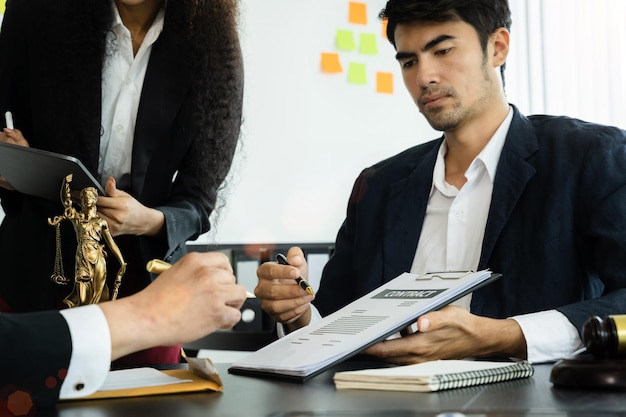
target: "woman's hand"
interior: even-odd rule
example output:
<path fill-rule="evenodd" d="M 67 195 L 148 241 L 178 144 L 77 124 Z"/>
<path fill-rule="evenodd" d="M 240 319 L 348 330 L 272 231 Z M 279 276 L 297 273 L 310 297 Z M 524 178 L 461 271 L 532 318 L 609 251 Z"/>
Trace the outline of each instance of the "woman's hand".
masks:
<path fill-rule="evenodd" d="M 112 236 L 127 235 L 144 235 L 155 236 L 160 232 L 164 224 L 164 216 L 162 212 L 145 206 L 129 194 L 116 188 L 116 183 L 113 177 L 109 177 L 105 187 L 106 196 L 102 196 L 98 197 L 97 206 L 99 216 L 107 221 Z"/>
<path fill-rule="evenodd" d="M 21 146 L 29 147 L 29 143 L 23 136 L 22 132 L 18 129 L 14 129 L 4 128 L 2 132 L 0 132 L 0 142 L 4 142 Z M 8 190 L 14 190 L 14 187 L 4 178 L 0 176 L 0 187 L 4 188 Z"/>

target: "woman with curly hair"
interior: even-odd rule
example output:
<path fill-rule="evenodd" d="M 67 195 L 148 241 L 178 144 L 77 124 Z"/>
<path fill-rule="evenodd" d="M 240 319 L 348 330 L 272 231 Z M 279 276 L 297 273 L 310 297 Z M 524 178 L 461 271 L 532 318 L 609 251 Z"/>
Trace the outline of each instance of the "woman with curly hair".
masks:
<path fill-rule="evenodd" d="M 106 194 L 97 199 L 98 215 L 105 219 L 128 264 L 119 293 L 120 297 L 137 292 L 149 284 L 152 277 L 144 270 L 147 261 L 156 257 L 173 263 L 185 253 L 185 243 L 210 229 L 209 219 L 231 164 L 239 136 L 242 117 L 243 71 L 237 28 L 237 0 L 8 0 L 0 36 L 0 111 L 12 111 L 16 129 L 3 129 L 0 140 L 73 156 L 79 159 L 103 184 Z M 46 220 L 58 213 L 62 203 L 21 194 L 0 176 L 0 197 L 5 218 L 0 226 L 0 263 L 4 268 L 0 280 L 0 311 L 24 312 L 64 307 L 62 301 L 73 289 L 50 281 L 55 259 L 55 233 Z M 178 346 L 142 353 L 126 363 L 178 363 Z M 62 257 L 65 265 L 72 265 L 77 242 L 71 228 L 61 229 Z M 110 259 L 108 277 L 113 280 L 120 265 Z"/>

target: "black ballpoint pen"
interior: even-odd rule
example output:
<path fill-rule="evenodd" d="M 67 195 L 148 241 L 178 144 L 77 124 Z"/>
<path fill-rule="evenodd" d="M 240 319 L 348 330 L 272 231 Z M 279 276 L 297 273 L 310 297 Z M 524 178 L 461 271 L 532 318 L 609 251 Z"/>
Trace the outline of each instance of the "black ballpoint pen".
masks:
<path fill-rule="evenodd" d="M 314 290 L 302 276 L 299 276 L 296 280 L 299 286 L 309 294 L 312 295 L 314 294 Z M 286 265 L 290 265 L 287 261 L 286 257 L 282 254 L 278 253 L 280 254 L 277 254 L 276 259 L 279 264 Z"/>

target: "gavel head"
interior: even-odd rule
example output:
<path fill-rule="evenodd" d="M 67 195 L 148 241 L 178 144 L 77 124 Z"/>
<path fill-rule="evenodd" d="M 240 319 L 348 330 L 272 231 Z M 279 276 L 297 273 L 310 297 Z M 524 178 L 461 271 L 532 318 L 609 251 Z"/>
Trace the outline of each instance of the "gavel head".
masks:
<path fill-rule="evenodd" d="M 610 315 L 603 318 L 596 316 L 591 317 L 583 324 L 582 335 L 583 342 L 588 352 L 599 358 L 626 358 L 626 315 Z"/>

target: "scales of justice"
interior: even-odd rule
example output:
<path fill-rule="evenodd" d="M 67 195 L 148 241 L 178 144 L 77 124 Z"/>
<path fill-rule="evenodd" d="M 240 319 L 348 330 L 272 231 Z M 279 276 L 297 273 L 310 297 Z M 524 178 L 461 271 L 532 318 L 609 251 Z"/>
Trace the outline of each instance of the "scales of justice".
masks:
<path fill-rule="evenodd" d="M 73 175 L 69 174 L 63 180 L 60 196 L 64 207 L 63 214 L 48 219 L 48 223 L 55 228 L 56 248 L 54 271 L 50 279 L 57 284 L 66 285 L 70 283 L 70 279 L 65 277 L 62 259 L 60 225 L 65 220 L 71 222 L 75 231 L 77 243 L 75 258 L 74 279 L 73 291 L 63 300 L 68 307 L 73 307 L 90 304 L 95 304 L 105 300 L 116 300 L 123 276 L 126 270 L 126 265 L 120 250 L 111 234 L 106 220 L 98 216 L 96 203 L 98 196 L 97 188 L 89 187 L 80 190 L 80 210 L 76 209 L 73 204 L 70 187 Z M 119 261 L 120 267 L 114 280 L 112 295 L 109 290 L 106 282 L 107 274 L 105 244 Z"/>

